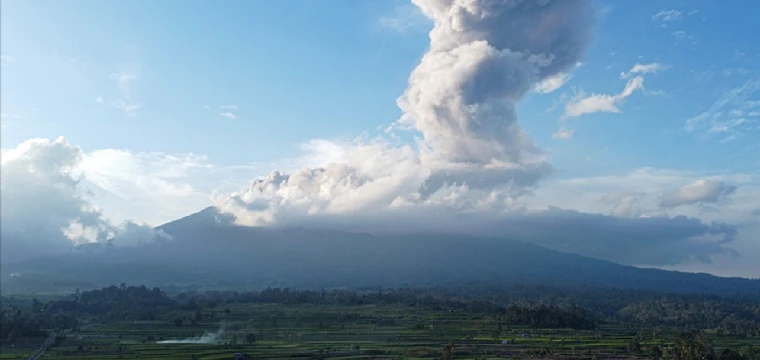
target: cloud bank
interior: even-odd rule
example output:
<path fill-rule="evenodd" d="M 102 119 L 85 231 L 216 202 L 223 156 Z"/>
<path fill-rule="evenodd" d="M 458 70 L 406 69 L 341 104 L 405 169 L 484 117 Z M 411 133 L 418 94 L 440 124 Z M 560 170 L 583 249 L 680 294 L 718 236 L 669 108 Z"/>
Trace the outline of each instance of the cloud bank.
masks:
<path fill-rule="evenodd" d="M 78 168 L 83 158 L 83 153 L 80 148 L 69 144 L 64 138 L 53 141 L 42 139 L 31 139 L 2 154 L 2 173 L 0 189 L 0 233 L 2 250 L 0 259 L 3 263 L 72 250 L 72 245 L 107 241 L 121 236 L 122 243 L 148 241 L 160 236 L 149 227 L 133 223 L 115 224 L 104 217 L 100 210 L 92 206 L 88 199 L 88 194 L 80 184 L 83 180 Z"/>

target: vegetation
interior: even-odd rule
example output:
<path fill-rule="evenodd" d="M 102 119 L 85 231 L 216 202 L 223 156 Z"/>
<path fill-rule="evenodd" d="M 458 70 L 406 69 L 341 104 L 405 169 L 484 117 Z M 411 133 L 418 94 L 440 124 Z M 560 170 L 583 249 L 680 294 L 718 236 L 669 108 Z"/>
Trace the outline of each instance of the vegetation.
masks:
<path fill-rule="evenodd" d="M 643 292 L 607 290 L 604 297 L 588 298 L 599 289 L 564 289 L 523 286 L 470 292 L 466 289 L 382 289 L 309 291 L 274 288 L 250 292 L 228 291 L 187 292 L 167 294 L 159 289 L 122 285 L 48 299 L 5 297 L 0 321 L 1 359 L 27 358 L 48 338 L 50 347 L 40 359 L 93 359 L 116 358 L 165 359 L 231 359 L 236 352 L 242 358 L 414 358 L 479 359 L 503 356 L 518 358 L 601 358 L 618 357 L 660 359 L 760 359 L 760 334 L 757 330 L 760 317 L 760 301 L 691 295 L 667 295 Z"/>

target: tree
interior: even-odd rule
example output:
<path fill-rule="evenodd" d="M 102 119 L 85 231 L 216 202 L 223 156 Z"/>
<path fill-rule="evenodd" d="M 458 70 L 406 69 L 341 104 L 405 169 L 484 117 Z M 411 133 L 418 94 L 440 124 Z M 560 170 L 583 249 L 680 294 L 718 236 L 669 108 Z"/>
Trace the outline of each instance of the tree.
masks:
<path fill-rule="evenodd" d="M 256 342 L 256 338 L 255 334 L 251 333 L 247 333 L 245 336 L 245 342 L 250 345 Z"/>
<path fill-rule="evenodd" d="M 33 298 L 32 303 L 32 311 L 35 315 L 36 314 L 43 310 L 43 304 L 37 298 Z"/>
<path fill-rule="evenodd" d="M 454 345 L 452 341 L 451 341 L 444 347 L 442 357 L 443 360 L 452 360 L 453 358 L 453 349 Z"/>
<path fill-rule="evenodd" d="M 641 345 L 637 337 L 633 337 L 629 342 L 628 341 L 627 348 L 630 353 L 640 353 L 641 351 Z"/>
<path fill-rule="evenodd" d="M 718 357 L 719 360 L 743 360 L 746 358 L 739 353 L 739 352 L 734 349 L 729 348 L 725 348 Z"/>
<path fill-rule="evenodd" d="M 652 346 L 649 350 L 649 358 L 653 360 L 658 360 L 662 358 L 663 358 L 663 354 L 662 350 L 660 346 L 654 345 L 656 346 Z"/>
<path fill-rule="evenodd" d="M 175 326 L 180 327 L 183 325 L 183 320 L 180 318 L 176 318 L 174 321 Z"/>

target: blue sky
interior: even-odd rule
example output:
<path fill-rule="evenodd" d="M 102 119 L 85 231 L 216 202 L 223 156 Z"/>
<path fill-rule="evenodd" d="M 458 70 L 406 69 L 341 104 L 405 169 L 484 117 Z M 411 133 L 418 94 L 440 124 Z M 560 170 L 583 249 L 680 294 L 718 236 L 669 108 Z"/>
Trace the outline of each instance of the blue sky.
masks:
<path fill-rule="evenodd" d="M 157 224 L 217 202 L 216 197 L 245 187 L 254 179 L 275 170 L 291 172 L 303 166 L 324 166 L 335 160 L 351 162 L 347 146 L 380 136 L 404 114 L 395 101 L 411 86 L 409 76 L 432 45 L 428 33 L 435 23 L 408 1 L 291 0 L 287 1 L 27 1 L 2 2 L 2 89 L 2 148 L 7 152 L 30 138 L 65 139 L 82 150 L 80 167 L 98 195 L 93 202 L 111 217 Z M 760 34 L 760 2 L 683 1 L 635 2 L 594 1 L 592 5 L 596 17 L 588 49 L 579 58 L 579 66 L 561 73 L 567 80 L 551 91 L 530 90 L 516 104 L 518 123 L 555 169 L 533 193 L 529 206 L 548 206 L 609 215 L 624 206 L 626 216 L 687 216 L 741 226 L 735 248 L 760 260 L 760 247 L 756 234 L 760 201 L 754 200 L 760 175 L 760 44 L 752 34 Z M 656 202 L 704 179 L 712 181 L 682 207 L 666 208 Z M 416 147 L 414 131 L 386 138 Z M 727 266 L 710 272 L 747 275 L 760 267 L 731 269 Z"/>
<path fill-rule="evenodd" d="M 297 145 L 314 138 L 350 137 L 396 120 L 400 114 L 394 100 L 405 88 L 408 75 L 426 49 L 430 21 L 405 14 L 416 9 L 405 2 L 297 1 L 267 2 L 171 2 L 22 1 L 3 4 L 2 53 L 16 60 L 3 68 L 3 111 L 6 115 L 2 141 L 6 148 L 31 137 L 63 135 L 86 150 L 116 147 L 136 151 L 201 152 L 222 163 L 261 162 L 296 155 Z M 600 13 L 594 39 L 585 61 L 562 90 L 546 95 L 530 95 L 520 106 L 521 123 L 538 144 L 552 151 L 553 164 L 573 174 L 644 166 L 744 170 L 758 169 L 757 156 L 737 154 L 760 139 L 757 134 L 745 134 L 742 139 L 720 143 L 725 136 L 683 132 L 684 121 L 708 109 L 721 95 L 757 76 L 758 46 L 748 34 L 760 32 L 760 26 L 752 17 L 760 5 L 747 1 L 731 6 L 705 2 L 596 3 Z M 546 112 L 559 97 L 576 89 L 592 93 L 616 93 L 625 85 L 616 75 L 636 64 L 656 62 L 671 68 L 646 79 L 645 87 L 651 94 L 638 93 L 626 100 L 621 114 L 593 114 L 575 120 L 574 141 L 562 142 L 551 139 L 561 111 Z M 96 103 L 96 97 L 119 98 L 118 86 L 108 75 L 122 72 L 136 76 L 131 86 L 133 101 L 142 105 L 132 118 L 115 109 Z M 379 25 L 378 18 L 408 15 L 415 24 L 401 32 Z M 679 10 L 677 19 L 656 22 L 652 17 L 661 10 Z M 219 105 L 236 104 L 235 119 L 219 118 Z M 678 40 L 672 33 L 683 31 L 687 40 Z M 240 147 L 218 147 L 220 140 Z M 726 76 L 730 69 L 749 72 Z M 241 150 L 256 148 L 244 155 Z M 584 161 L 589 155 L 597 161 Z"/>

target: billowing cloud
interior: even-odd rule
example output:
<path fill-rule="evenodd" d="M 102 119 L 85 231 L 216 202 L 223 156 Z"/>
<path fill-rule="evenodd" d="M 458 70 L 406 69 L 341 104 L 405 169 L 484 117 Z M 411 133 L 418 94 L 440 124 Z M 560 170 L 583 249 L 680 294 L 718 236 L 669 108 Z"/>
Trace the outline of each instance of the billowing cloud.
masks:
<path fill-rule="evenodd" d="M 648 214 L 647 202 L 634 190 L 616 189 L 626 194 L 600 203 L 603 193 L 588 202 L 601 205 L 587 212 L 561 209 L 551 205 L 558 202 L 566 209 L 586 204 L 573 190 L 568 197 L 546 197 L 545 188 L 535 186 L 554 172 L 541 150 L 528 139 L 519 126 L 514 108 L 519 99 L 543 82 L 569 73 L 581 60 L 589 39 L 592 12 L 588 1 L 537 1 L 509 2 L 419 0 L 415 2 L 434 23 L 429 50 L 409 78 L 409 86 L 397 102 L 403 113 L 395 128 L 411 129 L 421 135 L 413 145 L 399 145 L 390 137 L 344 144 L 321 142 L 320 148 L 331 148 L 329 160 L 313 161 L 313 165 L 286 173 L 277 171 L 255 181 L 247 188 L 229 195 L 219 194 L 214 202 L 221 211 L 234 215 L 239 224 L 253 226 L 319 226 L 380 233 L 407 232 L 455 232 L 512 238 L 537 243 L 551 248 L 631 264 L 665 265 L 693 261 L 709 262 L 712 255 L 733 253 L 726 245 L 736 238 L 736 228 L 720 222 L 706 223 L 697 218 L 660 213 Z M 595 111 L 617 111 L 621 101 L 643 87 L 643 78 L 634 76 L 619 95 L 595 95 L 568 107 L 573 116 Z M 634 66 L 634 73 L 645 73 L 653 70 Z M 571 131 L 558 137 L 570 137 Z"/>
<path fill-rule="evenodd" d="M 517 122 L 515 104 L 538 83 L 569 71 L 579 63 L 590 40 L 593 11 L 589 1 L 530 1 L 505 4 L 477 1 L 465 3 L 435 0 L 413 1 L 435 23 L 430 35 L 430 48 L 410 77 L 408 87 L 397 102 L 403 113 L 398 125 L 412 128 L 423 136 L 415 146 L 395 146 L 382 139 L 349 147 L 344 152 L 344 162 L 314 169 L 303 169 L 290 174 L 274 173 L 265 180 L 257 180 L 248 190 L 232 196 L 229 201 L 220 201 L 220 207 L 238 215 L 238 221 L 250 224 L 273 223 L 286 214 L 354 213 L 364 211 L 374 212 L 415 207 L 441 206 L 460 211 L 470 211 L 484 205 L 500 207 L 553 171 L 541 150 L 528 139 Z"/>
<path fill-rule="evenodd" d="M 571 69 L 581 61 L 590 40 L 593 11 L 588 1 L 530 1 L 503 3 L 483 1 L 457 2 L 437 0 L 415 0 L 415 4 L 435 23 L 430 33 L 430 48 L 410 77 L 408 88 L 397 102 L 403 113 L 400 122 L 414 126 L 435 153 L 448 161 L 485 164 L 494 161 L 520 163 L 538 157 L 541 152 L 524 134 L 517 122 L 514 105 L 539 82 Z"/>
<path fill-rule="evenodd" d="M 704 180 L 700 179 L 690 184 L 682 186 L 673 192 L 665 195 L 662 199 L 660 206 L 670 208 L 688 204 L 703 203 L 715 203 L 729 195 L 736 190 L 736 186 L 728 185 L 724 181 L 716 180 Z"/>
<path fill-rule="evenodd" d="M 70 250 L 74 244 L 104 241 L 122 235 L 136 241 L 135 230 L 149 235 L 147 239 L 157 235 L 147 228 L 136 224 L 115 225 L 105 218 L 100 211 L 89 203 L 87 190 L 81 186 L 82 178 L 77 169 L 83 157 L 82 149 L 68 144 L 62 137 L 54 141 L 43 139 L 31 139 L 10 150 L 3 152 L 2 163 L 2 174 L 0 190 L 2 253 L 2 262 L 15 261 L 37 256 Z"/>

